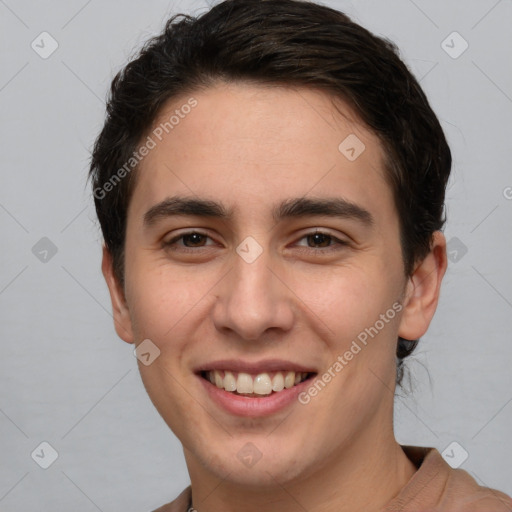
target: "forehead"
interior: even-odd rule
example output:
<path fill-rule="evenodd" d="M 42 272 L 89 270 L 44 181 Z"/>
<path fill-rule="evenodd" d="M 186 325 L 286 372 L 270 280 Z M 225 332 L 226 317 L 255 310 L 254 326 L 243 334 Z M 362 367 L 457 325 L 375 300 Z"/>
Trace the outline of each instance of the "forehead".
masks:
<path fill-rule="evenodd" d="M 268 215 L 264 210 L 277 204 L 279 199 L 309 195 L 341 196 L 353 202 L 374 203 L 381 201 L 383 207 L 392 208 L 392 195 L 384 175 L 382 147 L 377 136 L 363 125 L 350 107 L 339 99 L 334 103 L 327 94 L 313 89 L 223 83 L 170 101 L 162 108 L 149 133 L 152 147 L 139 165 L 136 184 L 129 211 L 133 212 L 148 208 L 177 193 L 218 200 L 243 213 L 244 206 L 254 214 Z"/>

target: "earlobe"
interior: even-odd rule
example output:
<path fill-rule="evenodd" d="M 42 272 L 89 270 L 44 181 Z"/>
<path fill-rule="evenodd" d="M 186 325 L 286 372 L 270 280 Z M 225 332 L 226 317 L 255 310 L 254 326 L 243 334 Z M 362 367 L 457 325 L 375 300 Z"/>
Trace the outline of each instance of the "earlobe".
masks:
<path fill-rule="evenodd" d="M 120 284 L 114 273 L 112 256 L 104 244 L 103 247 L 102 272 L 109 290 L 112 306 L 112 311 L 114 322 L 116 332 L 121 339 L 128 343 L 134 343 L 133 333 L 131 324 L 131 320 L 124 293 Z"/>
<path fill-rule="evenodd" d="M 430 252 L 416 267 L 413 273 L 409 278 L 405 292 L 404 307 L 399 329 L 399 336 L 405 339 L 412 340 L 418 339 L 425 334 L 436 310 L 440 293 L 441 283 L 447 267 L 446 240 L 442 232 L 436 231 L 433 236 Z"/>

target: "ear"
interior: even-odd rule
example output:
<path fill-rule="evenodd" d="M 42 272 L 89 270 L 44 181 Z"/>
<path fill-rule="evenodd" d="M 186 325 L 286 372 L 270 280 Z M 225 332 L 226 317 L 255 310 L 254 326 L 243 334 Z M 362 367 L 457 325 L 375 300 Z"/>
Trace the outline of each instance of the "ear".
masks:
<path fill-rule="evenodd" d="M 442 232 L 436 231 L 433 236 L 430 252 L 416 267 L 413 273 L 409 278 L 406 287 L 404 302 L 404 308 L 399 327 L 399 336 L 408 340 L 416 340 L 425 334 L 436 310 L 440 293 L 441 283 L 447 267 L 446 240 Z"/>
<path fill-rule="evenodd" d="M 108 287 L 111 299 L 114 323 L 116 332 L 121 339 L 128 343 L 133 343 L 134 339 L 130 316 L 123 290 L 119 282 L 114 273 L 113 266 L 113 260 L 110 251 L 103 244 L 102 272 Z"/>

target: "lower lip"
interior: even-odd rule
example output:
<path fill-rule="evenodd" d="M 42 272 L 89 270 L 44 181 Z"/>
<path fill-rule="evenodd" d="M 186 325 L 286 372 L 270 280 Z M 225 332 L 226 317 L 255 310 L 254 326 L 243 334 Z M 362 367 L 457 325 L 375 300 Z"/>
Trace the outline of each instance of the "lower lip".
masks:
<path fill-rule="evenodd" d="M 290 388 L 286 388 L 279 392 L 275 392 L 270 395 L 259 398 L 247 397 L 228 392 L 218 387 L 202 377 L 198 376 L 199 379 L 212 400 L 221 407 L 228 412 L 235 415 L 248 417 L 263 416 L 272 414 L 282 410 L 294 402 L 298 403 L 298 395 L 311 384 L 311 377 L 297 385 Z"/>

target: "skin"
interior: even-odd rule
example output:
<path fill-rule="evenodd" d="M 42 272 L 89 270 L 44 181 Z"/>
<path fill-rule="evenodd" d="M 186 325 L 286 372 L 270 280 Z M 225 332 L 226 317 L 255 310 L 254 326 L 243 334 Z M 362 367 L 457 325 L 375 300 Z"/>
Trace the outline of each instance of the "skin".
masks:
<path fill-rule="evenodd" d="M 415 340 L 425 333 L 436 308 L 446 264 L 446 243 L 440 231 L 434 234 L 431 251 L 410 276 L 405 277 L 399 237 L 399 223 L 392 192 L 384 177 L 382 146 L 375 135 L 364 127 L 349 106 L 338 100 L 339 114 L 328 95 L 314 90 L 220 83 L 193 94 L 199 104 L 143 159 L 127 218 L 125 290 L 115 281 L 110 254 L 105 248 L 102 268 L 111 296 L 117 333 L 125 342 L 138 344 L 148 337 L 162 351 L 150 366 L 139 365 L 143 382 L 154 405 L 182 443 L 192 485 L 193 505 L 200 512 L 245 510 L 250 511 L 376 511 L 386 505 L 417 471 L 395 440 L 393 430 L 393 399 L 395 383 L 395 355 L 397 336 Z M 307 406 L 295 403 L 285 410 L 263 418 L 243 418 L 225 412 L 209 399 L 192 368 L 210 361 L 229 358 L 257 361 L 269 358 L 280 358 L 314 367 L 322 374 L 346 351 L 360 332 L 371 326 L 398 300 L 404 307 Z M 370 227 L 356 219 L 319 216 L 273 222 L 272 207 L 287 198 L 343 197 L 369 211 L 375 221 Z M 181 195 L 218 201 L 234 211 L 231 221 L 186 216 L 163 218 L 149 229 L 143 225 L 144 212 L 168 196 Z M 248 236 L 254 237 L 264 252 L 252 263 L 245 262 L 234 249 Z M 365 143 L 364 152 L 352 163 L 337 148 L 350 133 Z M 248 442 L 252 442 L 263 456 L 250 468 L 241 463 L 236 454 Z M 209 235 L 199 241 L 181 238 L 172 249 L 161 244 L 194 228 Z M 338 246 L 332 238 L 319 247 L 308 235 L 317 229 L 348 243 Z M 168 102 L 155 126 L 187 101 L 190 96 Z"/>

